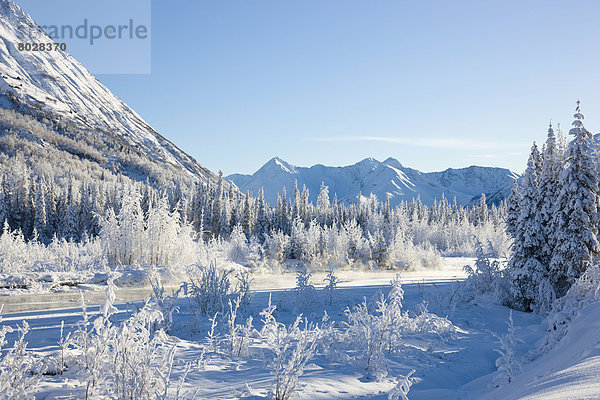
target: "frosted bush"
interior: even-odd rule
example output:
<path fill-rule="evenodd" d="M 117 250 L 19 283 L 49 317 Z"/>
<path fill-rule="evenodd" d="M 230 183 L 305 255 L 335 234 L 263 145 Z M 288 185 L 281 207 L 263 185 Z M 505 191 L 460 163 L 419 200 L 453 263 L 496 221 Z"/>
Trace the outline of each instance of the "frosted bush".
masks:
<path fill-rule="evenodd" d="M 477 258 L 474 267 L 468 265 L 463 268 L 468 276 L 465 282 L 463 291 L 465 295 L 472 298 L 485 293 L 491 293 L 497 301 L 504 302 L 508 295 L 507 283 L 505 281 L 504 272 L 505 266 L 499 261 L 492 258 L 497 255 L 492 252 L 485 252 L 482 242 L 477 242 Z"/>
<path fill-rule="evenodd" d="M 179 295 L 181 289 L 171 295 L 173 296 L 165 296 L 165 289 L 158 277 L 150 278 L 150 283 L 152 288 L 152 292 L 149 302 L 162 313 L 162 321 L 156 328 L 162 329 L 166 332 L 169 332 L 173 324 L 173 314 L 178 311 L 178 307 L 176 305 L 176 301 Z"/>
<path fill-rule="evenodd" d="M 306 365 L 315 355 L 319 333 L 319 327 L 309 326 L 306 319 L 304 321 L 304 329 L 300 329 L 300 325 L 302 321 L 301 317 L 298 317 L 293 324 L 283 331 L 277 344 L 271 348 L 275 355 L 273 362 L 273 373 L 275 376 L 275 383 L 273 391 L 273 397 L 278 400 L 287 400 L 296 392 L 300 376 L 303 374 Z"/>
<path fill-rule="evenodd" d="M 34 272 L 58 272 L 81 271 L 100 266 L 103 260 L 102 247 L 98 240 L 87 240 L 77 243 L 54 237 L 50 244 L 46 245 L 33 239 L 27 243 L 22 233 L 18 230 L 12 231 L 5 222 L 0 241 L 0 273 L 7 274 L 28 274 Z"/>
<path fill-rule="evenodd" d="M 324 279 L 325 284 L 324 292 L 326 299 L 327 303 L 331 306 L 333 305 L 333 301 L 336 294 L 337 287 L 340 282 L 340 280 L 336 274 L 332 264 L 327 271 L 327 275 Z"/>
<path fill-rule="evenodd" d="M 197 277 L 190 276 L 190 283 L 188 289 L 188 295 L 192 298 L 195 308 L 198 313 L 209 315 L 214 315 L 217 311 L 223 314 L 231 293 L 231 286 L 229 277 L 232 272 L 231 270 L 219 270 L 214 262 L 207 267 L 197 266 Z"/>
<path fill-rule="evenodd" d="M 252 316 L 248 317 L 245 324 L 239 324 L 236 322 L 238 318 L 238 312 L 243 298 L 239 296 L 232 301 L 231 298 L 228 302 L 229 312 L 227 319 L 229 331 L 227 335 L 227 339 L 229 346 L 229 352 L 231 356 L 240 357 L 249 355 L 249 347 L 252 333 L 254 332 L 253 321 Z"/>
<path fill-rule="evenodd" d="M 414 245 L 412 241 L 407 239 L 403 234 L 397 233 L 394 237 L 389 249 L 389 257 L 392 262 L 395 269 L 403 270 L 408 269 L 416 270 L 421 269 L 434 269 L 442 266 L 442 260 L 438 252 L 427 242 Z"/>
<path fill-rule="evenodd" d="M 498 373 L 494 379 L 496 386 L 497 387 L 512 383 L 515 377 L 523 372 L 521 364 L 516 355 L 515 350 L 515 345 L 519 340 L 515 338 L 515 332 L 511 310 L 509 315 L 509 319 L 507 323 L 508 331 L 506 335 L 496 335 L 500 343 L 501 348 L 495 351 L 501 355 L 496 361 L 496 365 L 498 368 Z"/>
<path fill-rule="evenodd" d="M 363 369 L 369 379 L 380 381 L 389 374 L 389 356 L 400 353 L 404 347 L 406 338 L 418 335 L 435 335 L 441 339 L 450 334 L 456 332 L 456 328 L 446 319 L 427 312 L 426 308 L 422 308 L 420 313 L 414 317 L 402 309 L 402 303 L 404 294 L 400 280 L 398 275 L 392 282 L 391 288 L 387 295 L 380 294 L 372 305 L 366 299 L 360 304 L 346 310 L 348 322 L 344 324 L 345 329 L 340 332 L 330 332 L 335 338 L 330 341 L 330 347 L 327 351 L 329 357 L 341 362 L 350 362 Z"/>
<path fill-rule="evenodd" d="M 29 331 L 29 326 L 25 320 L 21 326 L 17 328 L 18 336 L 12 347 L 6 350 L 2 348 L 7 344 L 5 338 L 7 333 L 13 332 L 13 329 L 7 326 L 0 327 L 0 399 L 5 400 L 31 400 L 35 399 L 36 389 L 41 379 L 40 362 L 31 353 L 27 351 L 27 344 L 24 340 L 26 335 Z M 0 324 L 3 318 L 0 315 Z"/>
<path fill-rule="evenodd" d="M 290 240 L 289 236 L 285 235 L 280 229 L 279 231 L 270 233 L 265 240 L 266 256 L 271 260 L 278 266 L 282 264 L 289 256 Z"/>
<path fill-rule="evenodd" d="M 388 400 L 409 400 L 408 394 L 413 383 L 411 377 L 415 372 L 413 369 L 410 373 L 405 376 L 400 376 L 398 384 L 388 393 Z"/>
<path fill-rule="evenodd" d="M 495 252 L 504 257 L 508 255 L 510 246 L 512 242 L 505 230 L 504 226 L 493 221 L 489 221 L 476 225 L 466 220 L 450 220 L 445 222 L 413 221 L 411 225 L 415 244 L 429 243 L 445 256 L 474 256 L 477 248 L 477 238 L 486 243 L 491 243 Z"/>
<path fill-rule="evenodd" d="M 260 334 L 270 350 L 273 354 L 273 359 L 269 364 L 275 379 L 272 395 L 275 400 L 288 400 L 296 392 L 298 383 L 306 365 L 316 354 L 318 341 L 320 337 L 320 330 L 318 326 L 310 324 L 299 315 L 291 326 L 286 326 L 275 319 L 274 314 L 276 308 L 271 302 L 270 296 L 267 308 L 260 313 L 263 325 Z"/>
<path fill-rule="evenodd" d="M 252 302 L 253 294 L 250 289 L 250 285 L 251 281 L 247 272 L 241 272 L 237 274 L 238 284 L 234 289 L 231 284 L 230 277 L 233 272 L 232 270 L 221 270 L 217 268 L 216 263 L 212 262 L 208 267 L 197 266 L 190 277 L 190 282 L 184 285 L 188 295 L 192 300 L 193 306 L 196 312 L 195 326 L 201 315 L 205 315 L 214 316 L 217 312 L 224 316 L 228 315 L 230 310 L 229 303 L 236 304 L 236 314 L 244 315 L 247 306 Z"/>
<path fill-rule="evenodd" d="M 402 302 L 404 293 L 400 284 L 399 276 L 392 283 L 392 287 L 387 296 L 382 295 L 377 301 L 375 310 L 371 311 L 366 299 L 360 304 L 355 306 L 352 310 L 346 309 L 348 320 L 346 338 L 356 350 L 360 349 L 360 355 L 355 356 L 354 360 L 360 362 L 366 371 L 369 378 L 379 382 L 388 375 L 388 364 L 385 353 L 395 351 L 401 343 L 400 341 L 403 330 L 408 321 L 408 315 L 402 311 Z"/>
<path fill-rule="evenodd" d="M 183 266 L 192 264 L 198 259 L 198 245 L 194 240 L 194 234 L 191 226 L 182 220 L 178 210 L 170 211 L 167 199 L 163 196 L 156 205 L 150 205 L 147 214 L 143 212 L 141 205 L 141 195 L 135 186 L 124 196 L 121 208 L 117 214 L 110 208 L 106 211 L 106 216 L 100 219 L 100 232 L 99 237 L 103 246 L 103 251 L 111 265 L 176 266 Z"/>
<path fill-rule="evenodd" d="M 245 263 L 248 257 L 249 253 L 249 249 L 248 240 L 241 226 L 237 224 L 233 229 L 229 239 L 228 246 L 228 258 L 233 261 L 243 264 Z"/>
<path fill-rule="evenodd" d="M 22 232 L 18 231 L 12 232 L 8 226 L 9 225 L 5 222 L 2 234 L 0 237 L 0 272 L 5 273 L 12 273 L 21 272 L 27 264 L 27 246 Z"/>
<path fill-rule="evenodd" d="M 278 307 L 283 310 L 289 310 L 295 312 L 300 310 L 305 311 L 313 310 L 320 302 L 317 292 L 315 288 L 310 281 L 311 276 L 312 275 L 305 270 L 299 271 L 296 276 L 296 286 L 292 289 L 283 293 Z"/>
<path fill-rule="evenodd" d="M 420 309 L 417 315 L 411 319 L 408 330 L 412 333 L 430 333 L 438 335 L 442 339 L 447 335 L 452 334 L 456 332 L 456 328 L 448 319 L 429 312 L 425 304 L 420 304 Z"/>
<path fill-rule="evenodd" d="M 149 302 L 138 312 L 118 326 L 113 325 L 111 318 L 117 311 L 113 304 L 114 298 L 114 288 L 110 279 L 106 302 L 101 308 L 101 315 L 91 322 L 84 303 L 82 305 L 82 320 L 74 334 L 70 345 L 75 364 L 79 366 L 79 379 L 85 383 L 85 398 L 107 398 L 166 399 L 171 382 L 171 374 L 174 357 L 174 347 L 170 346 L 164 331 L 155 329 L 163 320 L 163 314 Z"/>

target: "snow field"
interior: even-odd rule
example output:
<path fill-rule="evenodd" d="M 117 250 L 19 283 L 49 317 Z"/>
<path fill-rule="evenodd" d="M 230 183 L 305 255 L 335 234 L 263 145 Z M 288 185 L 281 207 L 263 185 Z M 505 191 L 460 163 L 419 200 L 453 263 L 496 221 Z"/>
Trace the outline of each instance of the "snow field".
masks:
<path fill-rule="evenodd" d="M 414 369 L 410 399 L 467 398 L 470 392 L 460 388 L 475 379 L 490 374 L 486 379 L 489 385 L 495 372 L 496 348 L 500 347 L 493 333 L 505 333 L 508 310 L 483 299 L 470 304 L 462 302 L 457 294 L 458 281 L 450 276 L 457 273 L 457 267 L 450 267 L 440 272 L 437 280 L 432 272 L 426 281 L 414 275 L 402 279 L 403 296 L 398 309 L 386 313 L 388 320 L 400 327 L 394 336 L 384 329 L 384 345 L 374 370 L 368 372 L 364 357 L 365 349 L 369 347 L 366 331 L 377 332 L 376 326 L 385 326 L 381 313 L 375 312 L 373 300 L 390 291 L 390 274 L 365 272 L 355 279 L 339 284 L 330 306 L 321 286 L 311 291 L 311 301 L 301 311 L 286 307 L 285 298 L 299 294 L 281 287 L 291 286 L 288 276 L 273 284 L 276 288 L 256 289 L 252 302 L 239 312 L 238 325 L 242 327 L 251 316 L 256 330 L 250 334 L 246 353 L 233 357 L 229 351 L 227 319 L 218 317 L 214 332 L 218 337 L 216 348 L 210 348 L 211 317 L 205 314 L 197 318 L 193 302 L 186 297 L 175 300 L 180 312 L 174 313 L 168 343 L 176 346 L 170 394 L 174 398 L 178 381 L 189 362 L 192 366 L 183 387 L 190 397 L 197 388 L 196 398 L 228 398 L 253 399 L 268 398 L 275 385 L 273 343 L 265 339 L 261 312 L 267 307 L 269 300 L 278 308 L 272 313 L 280 329 L 289 329 L 300 313 L 307 319 L 307 327 L 301 322 L 294 335 L 307 330 L 319 335 L 314 357 L 307 361 L 298 380 L 297 398 L 318 399 L 347 398 L 387 398 L 389 392 Z M 3 323 L 13 326 L 25 320 L 31 325 L 31 333 L 26 337 L 30 349 L 47 360 L 58 356 L 61 321 L 65 332 L 73 331 L 81 319 L 80 309 L 72 308 L 65 310 L 34 312 L 5 315 Z M 40 398 L 80 398 L 83 389 L 80 377 L 72 366 L 61 375 L 44 376 L 36 396 Z M 540 317 L 531 314 L 513 313 L 518 334 L 525 330 L 534 336 L 541 336 Z M 116 326 L 144 304 L 136 302 L 120 306 L 111 319 Z M 298 338 L 294 337 L 284 359 L 289 361 Z M 371 324 L 353 323 L 346 309 L 355 312 L 354 320 L 368 320 Z M 92 320 L 101 313 L 98 306 L 88 308 Z M 356 309 L 366 300 L 369 311 L 360 313 Z M 259 277 L 256 286 L 265 286 L 270 277 Z M 9 345 L 15 339 L 15 332 L 7 335 Z M 484 385 L 477 389 L 481 392 L 491 389 Z M 387 296 L 389 311 L 394 300 Z M 315 276 L 310 281 L 318 284 L 320 276 Z M 330 321 L 322 322 L 325 310 Z M 340 273 L 343 282 L 348 278 Z M 527 350 L 523 344 L 519 351 Z"/>

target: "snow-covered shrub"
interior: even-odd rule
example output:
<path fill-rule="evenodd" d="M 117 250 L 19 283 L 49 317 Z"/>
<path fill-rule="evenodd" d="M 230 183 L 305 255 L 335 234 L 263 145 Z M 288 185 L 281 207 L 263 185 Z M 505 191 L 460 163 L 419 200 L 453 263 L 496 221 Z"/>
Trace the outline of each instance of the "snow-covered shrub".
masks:
<path fill-rule="evenodd" d="M 278 307 L 282 310 L 297 311 L 312 311 L 319 302 L 317 291 L 310 281 L 312 274 L 304 270 L 297 272 L 296 279 L 296 286 L 292 289 L 283 293 Z"/>
<path fill-rule="evenodd" d="M 60 349 L 60 354 L 56 364 L 56 374 L 63 374 L 67 367 L 65 360 L 66 353 L 68 349 L 70 342 L 71 335 L 70 331 L 65 337 L 64 326 L 64 321 L 61 321 L 60 337 L 57 343 Z"/>
<path fill-rule="evenodd" d="M 266 237 L 265 242 L 266 254 L 269 259 L 279 267 L 289 256 L 290 238 L 286 235 L 280 230 L 278 231 L 273 231 Z"/>
<path fill-rule="evenodd" d="M 273 343 L 278 340 L 280 325 L 281 325 L 276 319 L 274 315 L 277 308 L 272 302 L 272 297 L 270 293 L 268 302 L 266 308 L 262 310 L 259 314 L 261 317 L 261 321 L 263 325 L 260 331 L 260 335 L 262 339 L 266 341 L 267 344 Z"/>
<path fill-rule="evenodd" d="M 219 346 L 220 338 L 219 334 L 217 330 L 218 322 L 217 318 L 219 313 L 217 311 L 209 321 L 211 322 L 211 326 L 206 338 L 207 340 L 207 350 L 213 353 L 217 353 L 219 350 Z"/>
<path fill-rule="evenodd" d="M 101 245 L 98 240 L 83 240 L 77 243 L 63 239 L 57 239 L 56 235 L 48 245 L 38 242 L 35 238 L 27 242 L 24 236 L 20 230 L 12 230 L 5 222 L 0 241 L 0 273 L 7 274 L 27 274 L 35 272 L 56 272 L 79 271 L 101 266 L 103 257 Z"/>
<path fill-rule="evenodd" d="M 115 372 L 106 388 L 110 396 L 122 396 L 126 398 L 133 398 L 158 399 L 166 397 L 170 382 L 170 377 L 174 356 L 174 347 L 167 345 L 167 338 L 163 330 L 153 332 L 154 327 L 161 322 L 162 316 L 159 311 L 147 306 L 122 324 L 116 334 L 111 354 L 114 361 L 107 366 Z"/>
<path fill-rule="evenodd" d="M 426 269 L 432 269 L 439 268 L 442 264 L 442 260 L 439 254 L 431 244 L 427 242 L 423 242 L 416 245 L 402 233 L 396 232 L 389 246 L 388 252 L 388 256 L 390 260 L 390 265 L 393 269 L 402 270 L 413 269 L 411 270 Z"/>
<path fill-rule="evenodd" d="M 166 332 L 169 332 L 173 324 L 173 314 L 178 311 L 178 307 L 175 304 L 181 289 L 171 295 L 173 296 L 165 296 L 165 289 L 158 276 L 149 280 L 152 288 L 152 291 L 149 302 L 160 311 L 163 317 L 161 324 L 155 328 L 162 329 Z"/>
<path fill-rule="evenodd" d="M 27 245 L 24 237 L 21 231 L 11 231 L 5 220 L 3 231 L 0 237 L 0 273 L 14 273 L 21 272 L 28 263 L 26 262 L 27 254 Z"/>
<path fill-rule="evenodd" d="M 434 334 L 442 338 L 449 334 L 452 334 L 456 332 L 456 328 L 448 319 L 429 312 L 426 303 L 419 304 L 417 315 L 408 320 L 407 329 L 410 333 L 419 333 Z"/>
<path fill-rule="evenodd" d="M 254 293 L 251 289 L 251 284 L 253 280 L 250 277 L 250 273 L 247 271 L 238 271 L 236 274 L 237 284 L 234 293 L 235 300 L 240 299 L 239 304 L 240 311 L 245 312 L 246 307 L 250 305 L 254 297 Z"/>
<path fill-rule="evenodd" d="M 273 390 L 273 397 L 277 400 L 287 400 L 296 392 L 299 379 L 302 374 L 307 363 L 314 357 L 319 337 L 319 328 L 316 326 L 310 326 L 305 318 L 304 323 L 304 329 L 299 328 L 303 318 L 298 317 L 292 325 L 282 330 L 278 343 L 272 347 L 275 357 L 273 361 L 273 373 L 275 376 L 275 384 Z"/>
<path fill-rule="evenodd" d="M 271 301 L 270 295 L 267 307 L 260 313 L 263 326 L 259 332 L 262 339 L 273 354 L 273 359 L 270 363 L 275 382 L 272 394 L 274 399 L 289 399 L 297 389 L 298 381 L 303 372 L 305 366 L 316 353 L 321 332 L 318 326 L 308 324 L 307 320 L 304 320 L 304 329 L 299 329 L 302 322 L 301 316 L 297 317 L 293 324 L 287 326 L 277 321 L 274 315 L 277 308 Z"/>
<path fill-rule="evenodd" d="M 369 378 L 379 381 L 387 376 L 388 372 L 388 367 L 384 352 L 390 342 L 389 337 L 391 330 L 385 325 L 383 316 L 377 315 L 370 312 L 365 298 L 364 302 L 354 307 L 352 311 L 347 310 L 347 314 L 349 322 L 348 333 L 351 337 L 356 347 L 364 351 L 362 367 L 366 370 Z M 387 307 L 386 299 L 382 299 L 382 307 Z M 378 312 L 384 311 L 378 308 Z"/>
<path fill-rule="evenodd" d="M 287 400 L 294 394 L 297 389 L 299 378 L 303 373 L 305 365 L 314 357 L 317 349 L 317 344 L 320 337 L 320 327 L 309 323 L 306 319 L 302 320 L 301 316 L 297 317 L 293 324 L 287 326 L 277 321 L 273 314 L 277 308 L 271 302 L 270 296 L 267 308 L 260 313 L 263 325 L 260 334 L 273 354 L 273 359 L 270 364 L 275 381 L 272 393 L 274 400 Z"/>
<path fill-rule="evenodd" d="M 354 306 L 352 310 L 347 309 L 346 313 L 348 320 L 346 336 L 348 340 L 359 353 L 354 359 L 360 362 L 366 371 L 369 378 L 378 381 L 388 376 L 388 362 L 384 353 L 396 351 L 399 345 L 403 329 L 409 319 L 407 314 L 402 311 L 402 303 L 404 293 L 400 283 L 399 276 L 392 283 L 392 287 L 387 296 L 382 295 L 376 303 L 376 309 L 372 312 L 366 299 L 361 304 Z"/>
<path fill-rule="evenodd" d="M 502 223 L 491 221 L 475 224 L 465 219 L 461 219 L 459 215 L 452 215 L 447 221 L 431 221 L 425 220 L 421 221 L 417 220 L 410 223 L 406 233 L 412 233 L 413 241 L 416 245 L 428 243 L 445 256 L 474 256 L 477 248 L 477 241 L 479 240 L 490 244 L 495 252 L 503 257 L 509 254 L 509 249 L 511 244 L 511 240 Z"/>
<path fill-rule="evenodd" d="M 268 266 L 263 245 L 259 241 L 254 235 L 249 242 L 248 249 L 248 256 L 247 254 L 245 265 L 253 271 L 259 271 Z"/>
<path fill-rule="evenodd" d="M 188 288 L 188 294 L 193 300 L 197 313 L 209 315 L 214 315 L 217 311 L 224 315 L 226 306 L 232 291 L 229 277 L 233 271 L 229 270 L 219 270 L 214 262 L 207 267 L 197 266 L 197 277 L 190 276 L 190 282 Z"/>
<path fill-rule="evenodd" d="M 230 277 L 233 272 L 232 270 L 219 270 L 214 262 L 207 267 L 198 266 L 197 271 L 192 271 L 192 274 L 196 274 L 196 277 L 190 276 L 190 282 L 185 284 L 186 294 L 191 298 L 193 307 L 196 313 L 196 317 L 194 323 L 195 327 L 202 315 L 214 316 L 219 313 L 223 318 L 229 318 L 231 312 L 235 311 L 234 320 L 238 319 L 246 313 L 246 308 L 251 302 L 254 295 L 250 288 L 251 281 L 248 272 L 239 272 L 236 276 L 238 281 L 235 288 L 232 287 Z M 236 305 L 233 309 L 231 305 Z"/>
<path fill-rule="evenodd" d="M 468 264 L 464 269 L 468 276 L 465 282 L 463 292 L 468 297 L 472 297 L 486 293 L 491 293 L 498 301 L 503 302 L 507 296 L 507 291 L 504 276 L 504 269 L 502 263 L 498 260 L 493 258 L 498 255 L 490 251 L 486 252 L 481 242 L 477 242 L 477 248 L 476 253 L 477 257 L 474 268 Z"/>
<path fill-rule="evenodd" d="M 501 349 L 495 351 L 501 355 L 496 361 L 496 365 L 498 368 L 498 375 L 493 379 L 497 387 L 512 383 L 515 377 L 523 372 L 521 365 L 515 353 L 515 346 L 518 339 L 515 338 L 515 332 L 511 309 L 509 316 L 509 320 L 507 321 L 508 333 L 504 335 L 496 336 L 500 342 Z"/>
<path fill-rule="evenodd" d="M 326 299 L 329 305 L 332 306 L 333 304 L 334 297 L 336 294 L 336 290 L 340 281 L 340 280 L 336 274 L 333 265 L 330 266 L 327 272 L 327 276 L 324 278 L 325 286 L 324 290 Z"/>
<path fill-rule="evenodd" d="M 456 332 L 456 328 L 447 319 L 428 312 L 424 305 L 416 315 L 411 316 L 412 312 L 404 311 L 402 305 L 404 294 L 398 275 L 391 283 L 391 288 L 387 295 L 380 294 L 370 302 L 365 298 L 362 303 L 346 310 L 348 322 L 343 324 L 344 329 L 332 329 L 325 337 L 329 344 L 326 353 L 330 359 L 340 362 L 351 363 L 364 370 L 368 378 L 379 382 L 389 374 L 389 357 L 400 354 L 404 349 L 407 338 L 413 339 L 416 335 L 423 337 L 430 336 L 432 340 L 431 345 Z"/>
<path fill-rule="evenodd" d="M 240 308 L 240 305 L 243 299 L 240 295 L 233 300 L 228 300 L 229 312 L 227 317 L 228 329 L 227 339 L 230 355 L 237 357 L 245 356 L 249 355 L 249 347 L 252 334 L 254 330 L 252 316 L 248 317 L 245 324 L 239 324 L 235 321 L 238 319 L 238 312 Z"/>
<path fill-rule="evenodd" d="M 41 379 L 41 371 L 39 371 L 39 362 L 31 353 L 27 351 L 27 342 L 24 341 L 26 335 L 29 331 L 29 326 L 25 320 L 18 329 L 18 336 L 11 348 L 6 350 L 2 348 L 7 344 L 5 338 L 7 333 L 13 332 L 13 329 L 7 326 L 0 327 L 0 399 L 5 400 L 31 400 L 35 399 L 36 388 Z M 3 318 L 0 315 L 0 324 Z"/>
<path fill-rule="evenodd" d="M 111 318 L 117 311 L 113 304 L 114 298 L 114 287 L 109 279 L 106 302 L 101 308 L 101 315 L 91 322 L 84 303 L 82 313 L 82 322 L 74 333 L 71 345 L 75 362 L 80 367 L 79 374 L 80 380 L 85 382 L 85 398 L 166 399 L 171 382 L 171 374 L 174 357 L 174 347 L 169 345 L 164 331 L 155 329 L 163 320 L 163 314 L 149 303 L 119 326 L 113 325 Z"/>
<path fill-rule="evenodd" d="M 361 228 L 355 220 L 352 220 L 344 224 L 340 229 L 339 234 L 345 235 L 347 240 L 347 246 L 346 253 L 344 258 L 347 263 L 351 265 L 354 264 L 363 265 L 368 263 L 371 258 L 371 250 L 368 242 L 364 236 Z"/>
<path fill-rule="evenodd" d="M 248 240 L 245 234 L 241 225 L 236 225 L 233 230 L 229 238 L 228 247 L 228 258 L 233 261 L 244 265 L 246 261 L 249 254 Z"/>
<path fill-rule="evenodd" d="M 409 400 L 407 396 L 413 383 L 411 377 L 415 372 L 413 369 L 410 373 L 405 376 L 400 376 L 398 383 L 388 394 L 388 400 Z"/>

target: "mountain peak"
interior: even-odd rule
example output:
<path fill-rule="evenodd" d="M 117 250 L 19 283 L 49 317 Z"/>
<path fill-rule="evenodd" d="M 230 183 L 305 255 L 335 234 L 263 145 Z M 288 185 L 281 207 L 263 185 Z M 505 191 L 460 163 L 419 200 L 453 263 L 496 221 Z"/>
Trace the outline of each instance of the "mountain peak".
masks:
<path fill-rule="evenodd" d="M 371 156 L 360 161 L 356 164 L 354 165 L 360 168 L 366 168 L 372 170 L 377 169 L 375 168 L 381 167 L 382 163 Z"/>
<path fill-rule="evenodd" d="M 389 157 L 382 163 L 384 164 L 398 169 L 402 169 L 404 168 L 402 164 L 396 159 L 391 157 Z"/>
<path fill-rule="evenodd" d="M 291 174 L 297 173 L 296 172 L 297 167 L 285 161 L 278 157 L 274 157 L 266 163 L 261 169 L 270 170 L 281 170 L 286 173 Z"/>

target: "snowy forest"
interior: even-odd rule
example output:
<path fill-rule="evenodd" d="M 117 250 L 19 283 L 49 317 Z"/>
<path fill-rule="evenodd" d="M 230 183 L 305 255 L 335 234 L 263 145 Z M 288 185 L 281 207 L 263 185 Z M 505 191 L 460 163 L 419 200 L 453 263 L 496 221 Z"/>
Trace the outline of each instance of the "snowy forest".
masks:
<path fill-rule="evenodd" d="M 6 134 L 1 137 L 3 173 L 0 177 L 0 219 L 3 223 L 0 273 L 73 268 L 90 269 L 90 264 L 185 267 L 199 261 L 222 257 L 246 265 L 279 269 L 288 260 L 297 260 L 307 267 L 321 269 L 333 264 L 339 267 L 397 269 L 439 266 L 441 256 L 474 256 L 477 239 L 496 254 L 506 255 L 511 242 L 505 232 L 506 203 L 486 205 L 485 194 L 477 205 L 464 207 L 443 197 L 431 207 L 423 205 L 418 198 L 391 208 L 389 200 L 360 195 L 354 204 L 344 205 L 323 185 L 315 205 L 310 203 L 308 190 L 297 188 L 288 195 L 283 191 L 276 204 L 267 204 L 261 194 L 256 197 L 241 193 L 220 176 L 214 181 L 200 182 L 182 178 L 168 180 L 168 170 L 150 180 L 138 181 L 87 161 L 93 152 L 78 141 L 69 142 L 56 126 L 50 128 L 33 117 L 13 111 L 0 110 Z M 66 158 L 63 152 L 58 152 L 53 165 L 28 148 L 28 141 L 20 136 L 33 134 L 41 141 L 61 140 L 79 149 L 73 159 Z M 53 255 L 64 251 L 73 254 L 68 268 Z M 123 158 L 130 159 L 132 154 L 123 154 Z M 151 170 L 151 166 L 137 168 Z"/>

